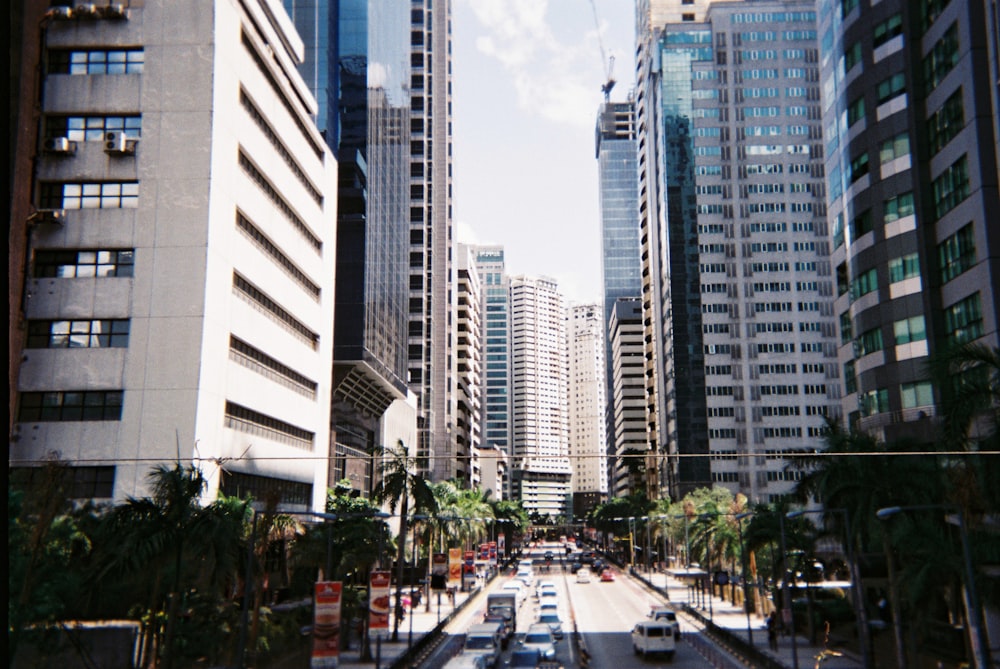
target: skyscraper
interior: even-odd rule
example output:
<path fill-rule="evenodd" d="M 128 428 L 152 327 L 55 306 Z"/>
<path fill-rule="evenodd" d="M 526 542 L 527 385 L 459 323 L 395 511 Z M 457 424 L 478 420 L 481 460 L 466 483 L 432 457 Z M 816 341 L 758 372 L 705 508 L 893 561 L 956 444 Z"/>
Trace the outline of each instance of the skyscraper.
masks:
<path fill-rule="evenodd" d="M 597 505 L 606 501 L 608 492 L 607 460 L 606 407 L 605 357 L 604 344 L 606 339 L 603 311 L 598 304 L 572 306 L 567 310 L 568 376 L 568 451 L 572 470 L 571 487 L 573 495 L 574 517 L 581 517 Z"/>
<path fill-rule="evenodd" d="M 614 465 L 609 464 L 609 494 L 620 497 L 645 491 L 644 461 L 640 459 L 648 445 L 645 416 L 645 386 L 644 371 L 643 314 L 640 298 L 621 298 L 615 301 L 611 316 L 609 337 L 611 348 L 612 388 L 611 409 L 613 432 L 609 439 L 609 457 Z"/>
<path fill-rule="evenodd" d="M 511 447 L 510 396 L 509 301 L 509 281 L 505 271 L 504 250 L 502 246 L 474 246 L 473 250 L 475 262 L 481 285 L 483 305 L 482 311 L 484 332 L 482 336 L 484 391 L 482 406 L 482 443 L 485 448 L 495 447 L 506 453 L 509 458 L 514 455 Z"/>
<path fill-rule="evenodd" d="M 539 277 L 517 276 L 510 278 L 510 370 L 512 441 L 512 497 L 521 500 L 527 513 L 552 519 L 569 517 L 571 512 L 570 467 L 568 458 L 567 379 L 568 364 L 564 299 L 553 280 Z"/>
<path fill-rule="evenodd" d="M 456 476 L 456 448 L 461 449 L 452 430 L 457 419 L 456 354 L 452 346 L 456 335 L 452 216 L 451 85 L 451 0 L 411 0 L 411 113 L 409 133 L 410 150 L 409 265 L 409 311 L 407 348 L 410 389 L 420 398 L 418 461 L 432 480 L 446 480 Z"/>
<path fill-rule="evenodd" d="M 407 0 L 343 0 L 333 3 L 314 0 L 284 0 L 313 60 L 301 65 L 305 77 L 323 103 L 316 119 L 339 163 L 334 354 L 334 389 L 332 427 L 336 439 L 332 477 L 343 476 L 343 462 L 366 459 L 381 442 L 379 419 L 394 401 L 406 398 L 408 296 L 408 263 L 410 207 L 411 15 Z"/>
<path fill-rule="evenodd" d="M 482 289 L 471 248 L 463 243 L 457 246 L 457 263 L 458 275 L 455 287 L 457 295 L 456 328 L 456 360 L 454 384 L 454 399 L 456 406 L 454 432 L 455 451 L 450 458 L 453 473 L 449 478 L 458 478 L 471 488 L 478 488 L 482 480 L 479 457 L 481 437 L 482 399 L 483 386 L 482 379 Z M 491 489 L 496 487 L 496 469 L 494 465 L 492 480 L 486 482 Z"/>
<path fill-rule="evenodd" d="M 316 509 L 324 506 L 328 472 L 314 464 L 328 455 L 333 320 L 335 161 L 313 122 L 317 104 L 294 68 L 303 59 L 303 44 L 280 6 L 266 0 L 241 3 L 148 0 L 140 6 L 52 7 L 34 35 L 45 52 L 44 92 L 35 125 L 42 131 L 17 150 L 38 154 L 34 184 L 15 195 L 31 203 L 24 303 L 26 343 L 19 381 L 20 400 L 9 451 L 12 478 L 30 485 L 38 465 L 53 455 L 65 464 L 72 497 L 120 500 L 149 493 L 147 474 L 155 464 L 194 464 L 207 479 L 206 500 L 221 492 L 263 500 L 274 495 L 283 509 Z"/>
<path fill-rule="evenodd" d="M 954 345 L 971 341 L 996 347 L 1000 341 L 1000 242 L 998 180 L 997 14 L 983 2 L 946 2 L 911 3 L 896 1 L 821 3 L 821 80 L 823 88 L 827 179 L 840 338 L 837 350 L 846 389 L 841 408 L 851 424 L 886 439 L 930 434 L 941 397 L 929 378 L 926 364 L 930 357 Z"/>

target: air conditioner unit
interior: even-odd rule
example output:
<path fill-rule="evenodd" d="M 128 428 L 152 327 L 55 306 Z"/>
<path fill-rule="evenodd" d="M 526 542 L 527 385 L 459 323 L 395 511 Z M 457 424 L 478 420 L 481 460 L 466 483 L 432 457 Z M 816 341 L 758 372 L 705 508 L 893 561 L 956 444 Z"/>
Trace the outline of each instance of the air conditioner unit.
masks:
<path fill-rule="evenodd" d="M 45 17 L 57 20 L 67 20 L 73 18 L 73 11 L 71 7 L 67 6 L 53 6 L 45 12 Z"/>
<path fill-rule="evenodd" d="M 73 8 L 73 17 L 80 19 L 95 19 L 100 17 L 100 12 L 95 4 L 81 4 Z"/>
<path fill-rule="evenodd" d="M 125 134 L 120 132 L 108 132 L 105 136 L 105 152 L 110 154 L 121 155 L 135 154 L 136 140 L 127 138 Z"/>
<path fill-rule="evenodd" d="M 44 150 L 49 153 L 66 155 L 74 153 L 76 148 L 75 144 L 65 137 L 53 137 L 45 140 L 44 146 Z"/>
<path fill-rule="evenodd" d="M 34 223 L 64 224 L 66 213 L 65 209 L 38 209 L 29 217 L 28 221 Z"/>
<path fill-rule="evenodd" d="M 104 18 L 109 19 L 128 19 L 128 14 L 125 5 L 121 4 L 109 4 L 98 8 Z"/>

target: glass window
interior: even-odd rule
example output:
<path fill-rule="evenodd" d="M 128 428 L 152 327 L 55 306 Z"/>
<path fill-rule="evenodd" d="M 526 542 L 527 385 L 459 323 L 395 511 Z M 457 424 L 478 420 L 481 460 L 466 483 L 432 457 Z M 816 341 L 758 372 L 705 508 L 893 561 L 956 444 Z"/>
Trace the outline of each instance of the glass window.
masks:
<path fill-rule="evenodd" d="M 852 159 L 850 166 L 850 182 L 853 183 L 869 173 L 869 157 L 867 152 L 866 152 Z"/>
<path fill-rule="evenodd" d="M 880 163 L 884 164 L 901 157 L 909 155 L 910 151 L 910 146 L 908 134 L 904 132 L 892 138 L 881 143 L 880 148 Z"/>
<path fill-rule="evenodd" d="M 863 97 L 859 97 L 848 106 L 847 113 L 847 117 L 848 127 L 852 126 L 857 122 L 865 117 L 865 105 Z"/>
<path fill-rule="evenodd" d="M 853 393 L 857 392 L 856 372 L 855 367 L 855 361 L 852 360 L 845 363 L 843 368 L 844 372 L 844 377 L 845 391 L 848 393 Z"/>
<path fill-rule="evenodd" d="M 870 209 L 867 209 L 856 216 L 851 222 L 849 227 L 849 231 L 851 242 L 855 241 L 864 235 L 873 231 L 874 227 Z"/>
<path fill-rule="evenodd" d="M 963 155 L 959 160 L 954 163 L 932 182 L 935 211 L 936 217 L 939 218 L 952 209 L 969 196 L 970 192 L 970 187 L 967 164 L 967 156 Z"/>
<path fill-rule="evenodd" d="M 926 340 L 926 330 L 924 317 L 922 315 L 908 318 L 897 321 L 893 323 L 895 345 L 902 345 L 917 341 L 921 341 Z"/>
<path fill-rule="evenodd" d="M 905 383 L 901 385 L 901 403 L 903 409 L 908 409 L 931 406 L 934 404 L 932 383 L 924 381 L 924 382 Z"/>
<path fill-rule="evenodd" d="M 885 224 L 914 214 L 913 198 L 913 192 L 906 192 L 883 202 L 883 220 Z"/>
<path fill-rule="evenodd" d="M 840 316 L 840 322 L 841 344 L 845 344 L 851 341 L 853 337 L 853 329 L 851 317 L 849 312 L 843 312 Z"/>
<path fill-rule="evenodd" d="M 126 182 L 122 183 L 42 183 L 40 203 L 42 208 L 61 209 L 116 208 L 135 208 L 138 204 L 138 182 Z"/>
<path fill-rule="evenodd" d="M 888 391 L 885 389 L 875 389 L 862 394 L 860 398 L 860 408 L 862 416 L 870 416 L 889 411 Z"/>
<path fill-rule="evenodd" d="M 958 133 L 964 125 L 964 111 L 961 88 L 960 88 L 946 100 L 940 109 L 935 112 L 928 120 L 927 127 L 929 148 L 932 156 L 944 148 Z"/>
<path fill-rule="evenodd" d="M 134 250 L 39 250 L 34 253 L 33 276 L 39 278 L 113 277 L 133 277 Z"/>
<path fill-rule="evenodd" d="M 849 71 L 862 60 L 862 46 L 860 42 L 856 42 L 846 49 L 844 57 L 845 70 Z"/>
<path fill-rule="evenodd" d="M 28 322 L 27 348 L 123 348 L 128 346 L 129 320 L 125 319 L 115 320 L 33 320 Z"/>
<path fill-rule="evenodd" d="M 900 13 L 892 16 L 888 19 L 876 25 L 873 32 L 873 47 L 877 47 L 902 34 L 903 28 L 902 17 Z"/>
<path fill-rule="evenodd" d="M 96 74 L 124 74 L 139 73 L 143 72 L 144 54 L 143 49 L 130 49 L 116 50 L 99 49 L 95 50 L 53 50 L 49 51 L 48 72 L 52 74 L 91 75 Z"/>
<path fill-rule="evenodd" d="M 941 279 L 944 284 L 953 279 L 972 267 L 976 261 L 976 252 L 973 226 L 970 222 L 938 245 L 938 256 L 941 269 Z"/>
<path fill-rule="evenodd" d="M 21 393 L 18 420 L 22 422 L 102 421 L 121 420 L 121 415 L 123 400 L 123 392 L 118 390 L 112 391 L 69 391 L 27 392 Z"/>
<path fill-rule="evenodd" d="M 879 105 L 897 96 L 906 92 L 905 74 L 901 73 L 897 73 L 879 83 L 877 87 L 877 100 Z"/>
<path fill-rule="evenodd" d="M 959 57 L 959 44 L 957 26 L 957 22 L 952 24 L 941 38 L 935 44 L 928 55 L 923 59 L 923 74 L 925 87 L 928 93 L 934 89 L 953 68 L 957 65 Z"/>
<path fill-rule="evenodd" d="M 878 286 L 877 277 L 877 272 L 876 268 L 872 268 L 864 272 L 852 281 L 851 292 L 851 301 L 855 300 L 862 296 L 877 290 Z"/>
<path fill-rule="evenodd" d="M 946 334 L 951 344 L 962 344 L 982 337 L 984 333 L 980 296 L 978 292 L 949 307 L 944 310 Z"/>
<path fill-rule="evenodd" d="M 920 276 L 920 272 L 918 254 L 914 253 L 891 259 L 889 262 L 889 267 L 890 283 L 895 283 L 907 279 Z"/>

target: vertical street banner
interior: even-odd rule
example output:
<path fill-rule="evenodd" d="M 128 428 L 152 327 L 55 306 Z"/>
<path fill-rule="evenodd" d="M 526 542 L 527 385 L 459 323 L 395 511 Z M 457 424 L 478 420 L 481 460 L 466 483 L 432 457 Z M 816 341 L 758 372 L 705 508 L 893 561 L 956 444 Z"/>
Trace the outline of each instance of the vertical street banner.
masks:
<path fill-rule="evenodd" d="M 495 566 L 498 560 L 498 546 L 497 542 L 489 542 L 488 546 L 489 556 L 489 560 L 491 564 Z"/>
<path fill-rule="evenodd" d="M 432 559 L 431 588 L 436 591 L 440 591 L 445 590 L 448 576 L 448 556 L 443 553 L 434 553 Z"/>
<path fill-rule="evenodd" d="M 462 568 L 463 563 L 462 556 L 462 548 L 449 548 L 448 553 L 449 557 L 448 564 L 448 588 L 457 588 L 461 586 Z"/>
<path fill-rule="evenodd" d="M 313 631 L 313 646 L 310 665 L 312 669 L 334 669 L 338 667 L 339 657 L 339 638 L 341 622 L 342 590 L 342 582 L 338 581 L 331 582 L 325 581 L 315 583 L 314 597 L 315 601 Z"/>
<path fill-rule="evenodd" d="M 501 559 L 505 556 L 505 534 L 500 532 L 497 536 L 497 546 L 498 554 Z"/>
<path fill-rule="evenodd" d="M 369 594 L 369 635 L 374 638 L 380 636 L 384 638 L 388 636 L 390 611 L 390 587 L 391 577 L 389 571 L 374 571 L 370 573 Z"/>

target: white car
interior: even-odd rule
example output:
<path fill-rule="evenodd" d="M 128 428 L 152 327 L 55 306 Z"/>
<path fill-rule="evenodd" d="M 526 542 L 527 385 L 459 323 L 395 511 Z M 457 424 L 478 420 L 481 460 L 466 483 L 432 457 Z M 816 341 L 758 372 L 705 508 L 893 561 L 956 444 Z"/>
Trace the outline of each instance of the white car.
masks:
<path fill-rule="evenodd" d="M 591 574 L 590 569 L 582 568 L 577 571 L 576 578 L 576 583 L 591 583 Z"/>
<path fill-rule="evenodd" d="M 535 623 L 530 626 L 524 636 L 521 640 L 519 646 L 524 649 L 536 649 L 544 660 L 554 659 L 556 654 L 554 637 L 548 624 Z"/>
<path fill-rule="evenodd" d="M 516 601 L 519 608 L 527 596 L 526 587 L 520 581 L 512 580 L 502 586 L 501 592 L 513 592 L 516 596 Z"/>

